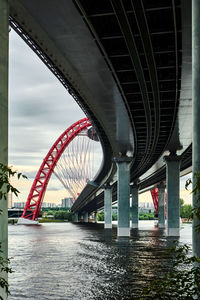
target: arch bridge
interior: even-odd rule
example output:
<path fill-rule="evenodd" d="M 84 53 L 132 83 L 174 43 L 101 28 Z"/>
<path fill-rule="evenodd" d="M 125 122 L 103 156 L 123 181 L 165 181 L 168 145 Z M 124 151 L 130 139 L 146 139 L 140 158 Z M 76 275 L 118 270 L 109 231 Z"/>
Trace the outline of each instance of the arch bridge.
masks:
<path fill-rule="evenodd" d="M 138 192 L 159 184 L 161 197 L 163 200 L 163 180 L 167 185 L 167 224 L 168 235 L 179 236 L 179 175 L 191 171 L 192 162 L 191 155 L 193 151 L 193 171 L 200 170 L 199 155 L 199 131 L 198 127 L 199 113 L 198 97 L 199 87 L 199 70 L 198 51 L 193 53 L 195 62 L 193 91 L 194 95 L 194 104 L 193 128 L 191 120 L 192 112 L 192 80 L 191 50 L 192 38 L 191 1 L 171 0 L 137 0 L 133 1 L 121 0 L 103 0 L 99 1 L 87 0 L 61 0 L 56 2 L 44 0 L 16 0 L 10 2 L 10 25 L 35 52 L 60 81 L 83 109 L 97 132 L 102 146 L 104 159 L 98 174 L 84 189 L 72 207 L 74 214 L 90 213 L 103 206 L 107 212 L 105 226 L 111 227 L 110 213 L 112 201 L 118 200 L 118 236 L 126 236 L 130 235 L 129 215 L 130 183 L 133 200 L 133 225 L 137 227 L 137 214 Z M 198 33 L 199 15 L 199 1 L 193 0 L 193 37 L 194 49 L 199 49 Z M 192 129 L 195 133 L 192 147 Z M 194 233 L 195 239 L 200 241 L 199 237 Z"/>

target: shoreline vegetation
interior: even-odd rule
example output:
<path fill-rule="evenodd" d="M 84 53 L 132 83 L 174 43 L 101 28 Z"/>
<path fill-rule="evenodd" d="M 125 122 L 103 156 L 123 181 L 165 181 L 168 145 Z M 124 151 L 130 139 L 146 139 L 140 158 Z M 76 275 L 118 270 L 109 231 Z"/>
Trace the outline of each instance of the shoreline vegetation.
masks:
<path fill-rule="evenodd" d="M 73 221 L 73 214 L 70 209 L 69 207 L 57 207 L 53 208 L 43 208 L 42 211 L 42 218 L 39 218 L 39 223 L 57 223 L 68 222 Z M 192 206 L 189 204 L 184 204 L 184 203 L 183 199 L 180 199 L 180 214 L 182 221 L 182 223 L 192 223 L 192 217 L 191 219 L 192 211 Z M 156 220 L 155 216 L 153 212 L 139 212 L 139 220 Z M 97 220 L 100 221 L 104 221 L 104 211 L 100 211 L 97 215 Z M 113 221 L 117 221 L 117 211 L 114 211 L 112 215 L 112 219 Z M 13 221 L 14 220 L 8 220 L 8 224 L 13 224 Z M 17 223 L 17 218 L 16 220 L 15 218 L 14 223 Z M 90 223 L 92 220 L 92 218 L 90 218 Z M 131 216 L 130 214 L 130 218 L 131 220 Z"/>

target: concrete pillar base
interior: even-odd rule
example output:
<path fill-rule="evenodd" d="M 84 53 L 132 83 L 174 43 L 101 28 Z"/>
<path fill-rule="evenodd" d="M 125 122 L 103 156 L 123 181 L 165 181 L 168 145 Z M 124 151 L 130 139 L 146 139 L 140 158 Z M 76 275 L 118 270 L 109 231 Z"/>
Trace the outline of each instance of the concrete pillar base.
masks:
<path fill-rule="evenodd" d="M 21 218 L 18 219 L 17 225 L 38 225 L 38 221 L 26 219 L 21 217 Z"/>
<path fill-rule="evenodd" d="M 87 223 L 88 223 L 88 215 L 87 211 L 84 215 L 84 222 Z"/>
<path fill-rule="evenodd" d="M 104 228 L 107 229 L 112 229 L 112 224 L 104 224 Z"/>
<path fill-rule="evenodd" d="M 94 215 L 94 222 L 97 223 L 97 212 L 95 212 Z"/>
<path fill-rule="evenodd" d="M 180 232 L 179 228 L 168 228 L 167 231 L 167 235 L 170 236 L 176 236 L 176 237 L 180 236 Z"/>
<path fill-rule="evenodd" d="M 130 228 L 129 227 L 127 228 L 120 228 L 118 227 L 117 233 L 118 231 L 118 236 L 127 237 L 131 236 L 130 235 Z"/>
<path fill-rule="evenodd" d="M 77 223 L 78 223 L 78 213 L 74 213 L 74 222 Z"/>
<path fill-rule="evenodd" d="M 138 228 L 138 223 L 132 223 L 132 228 Z"/>

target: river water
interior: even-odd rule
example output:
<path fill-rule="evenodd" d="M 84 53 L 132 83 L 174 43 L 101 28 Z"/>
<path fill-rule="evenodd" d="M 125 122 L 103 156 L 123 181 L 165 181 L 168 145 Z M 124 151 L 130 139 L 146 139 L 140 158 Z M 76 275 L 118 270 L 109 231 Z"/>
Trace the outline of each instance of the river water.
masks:
<path fill-rule="evenodd" d="M 111 230 L 104 230 L 102 224 L 45 223 L 38 226 L 25 226 L 9 225 L 9 257 L 14 257 L 11 261 L 11 266 L 14 272 L 9 276 L 10 290 L 11 294 L 8 300 L 24 300 L 22 299 L 37 300 L 88 300 L 95 299 L 110 300 L 137 299 L 140 292 L 143 287 L 147 286 L 148 282 L 169 267 L 171 262 L 166 259 L 164 252 L 168 246 L 172 244 L 172 238 L 166 237 L 165 233 L 155 228 L 153 221 L 139 221 L 140 230 L 132 230 L 130 239 L 122 238 L 118 239 L 116 233 L 116 226 Z M 185 224 L 181 230 L 180 242 L 191 244 L 191 224 Z"/>

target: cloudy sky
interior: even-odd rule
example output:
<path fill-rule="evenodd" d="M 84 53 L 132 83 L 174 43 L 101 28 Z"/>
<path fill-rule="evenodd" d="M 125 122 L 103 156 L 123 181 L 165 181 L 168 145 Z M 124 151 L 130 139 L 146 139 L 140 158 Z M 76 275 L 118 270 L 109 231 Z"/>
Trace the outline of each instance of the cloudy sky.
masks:
<path fill-rule="evenodd" d="M 25 173 L 30 179 L 13 183 L 20 189 L 19 201 L 25 201 L 28 195 L 29 190 L 35 175 L 43 159 L 54 142 L 65 129 L 78 120 L 84 117 L 84 114 L 76 103 L 66 90 L 55 77 L 33 52 L 15 32 L 11 29 L 10 36 L 10 56 L 9 75 L 10 79 L 9 90 L 9 164 L 19 171 Z M 57 179 L 52 179 L 49 184 L 45 199 L 46 202 L 58 202 L 67 195 L 65 190 Z"/>
<path fill-rule="evenodd" d="M 21 181 L 14 180 L 13 183 L 21 192 L 17 200 L 14 196 L 14 201 L 26 201 L 31 185 L 43 159 L 54 142 L 65 129 L 78 120 L 84 117 L 84 114 L 73 99 L 62 85 L 33 52 L 15 32 L 11 29 L 10 36 L 10 56 L 9 75 L 10 79 L 9 88 L 9 164 L 19 171 L 27 175 L 29 179 Z M 60 203 L 61 199 L 69 195 L 59 181 L 55 177 L 50 180 L 44 201 L 51 202 Z M 190 175 L 181 180 L 181 195 L 187 201 L 191 199 L 190 193 L 184 191 L 184 182 Z M 140 197 L 140 201 L 152 201 L 149 192 Z"/>

